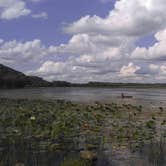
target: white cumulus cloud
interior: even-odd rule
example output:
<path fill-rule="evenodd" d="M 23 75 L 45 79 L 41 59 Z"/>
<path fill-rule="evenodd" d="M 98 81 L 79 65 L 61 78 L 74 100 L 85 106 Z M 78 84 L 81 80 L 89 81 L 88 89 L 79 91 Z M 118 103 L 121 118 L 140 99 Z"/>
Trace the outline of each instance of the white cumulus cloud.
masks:
<path fill-rule="evenodd" d="M 29 15 L 31 12 L 31 10 L 26 7 L 26 3 L 22 0 L 0 0 L 0 18 L 3 19 L 9 20 L 12 19 L 17 18 L 21 16 Z"/>
<path fill-rule="evenodd" d="M 105 18 L 96 15 L 92 16 L 89 15 L 83 16 L 78 20 L 66 25 L 63 29 L 65 32 L 71 35 L 71 37 L 68 42 L 57 45 L 44 46 L 40 40 L 36 40 L 27 42 L 12 41 L 6 42 L 1 39 L 0 46 L 0 61 L 10 64 L 16 64 L 16 60 L 22 63 L 26 61 L 27 64 L 35 64 L 33 68 L 25 73 L 41 76 L 49 80 L 63 80 L 75 82 L 100 81 L 121 82 L 164 82 L 166 79 L 166 14 L 166 5 L 165 0 L 119 0 L 115 2 L 114 9 L 110 11 Z M 157 40 L 150 46 L 138 46 L 137 42 L 144 37 L 149 35 L 153 36 Z M 40 13 L 32 16 L 37 18 L 46 17 L 48 14 Z M 0 2 L 0 7 L 5 10 L 5 9 Z M 16 0 L 9 0 L 14 2 Z M 27 10 L 26 6 L 23 7 Z M 19 2 L 24 2 L 20 0 Z"/>
<path fill-rule="evenodd" d="M 48 19 L 48 14 L 46 12 L 42 12 L 40 13 L 31 15 L 33 16 L 31 17 L 38 19 L 39 18 L 44 19 Z"/>

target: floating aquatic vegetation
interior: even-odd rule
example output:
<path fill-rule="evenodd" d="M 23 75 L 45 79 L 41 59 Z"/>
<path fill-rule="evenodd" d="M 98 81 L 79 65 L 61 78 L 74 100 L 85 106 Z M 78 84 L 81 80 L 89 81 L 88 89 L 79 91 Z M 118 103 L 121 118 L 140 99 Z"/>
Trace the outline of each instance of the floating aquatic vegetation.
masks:
<path fill-rule="evenodd" d="M 166 114 L 163 108 L 152 112 L 145 110 L 140 105 L 139 107 L 128 104 L 121 105 L 114 103 L 106 104 L 102 103 L 82 104 L 67 102 L 63 100 L 53 101 L 31 100 L 18 100 L 0 99 L 0 142 L 6 141 L 11 144 L 15 144 L 21 140 L 25 140 L 25 144 L 31 144 L 33 150 L 38 146 L 41 151 L 56 152 L 54 153 L 69 151 L 79 152 L 81 158 L 70 160 L 65 159 L 61 165 L 64 166 L 68 163 L 73 166 L 76 165 L 81 166 L 88 163 L 83 159 L 93 160 L 98 158 L 97 151 L 105 149 L 106 144 L 117 149 L 130 149 L 131 152 L 134 152 L 141 148 L 146 144 L 152 141 L 158 141 L 161 137 L 165 142 L 166 134 Z"/>

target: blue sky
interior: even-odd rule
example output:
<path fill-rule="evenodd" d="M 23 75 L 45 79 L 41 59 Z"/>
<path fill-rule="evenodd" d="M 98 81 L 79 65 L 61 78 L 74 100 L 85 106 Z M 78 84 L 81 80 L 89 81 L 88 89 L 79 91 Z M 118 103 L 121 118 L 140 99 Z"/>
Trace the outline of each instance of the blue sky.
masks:
<path fill-rule="evenodd" d="M 14 19 L 9 21 L 3 20 L 0 21 L 0 36 L 5 40 L 12 40 L 14 39 L 22 41 L 32 40 L 37 38 L 42 40 L 42 42 L 46 45 L 54 44 L 58 44 L 69 41 L 70 35 L 65 34 L 62 29 L 63 25 L 69 23 L 70 23 L 80 18 L 81 16 L 86 15 L 94 15 L 94 14 L 98 15 L 102 17 L 106 16 L 111 8 L 113 8 L 114 2 L 109 3 L 105 4 L 106 3 L 101 3 L 100 0 L 43 0 L 43 1 L 36 3 L 29 2 L 27 3 L 27 7 L 31 9 L 35 14 L 40 13 L 44 11 L 48 14 L 48 19 L 34 19 L 31 17 L 22 17 L 18 19 Z"/>
<path fill-rule="evenodd" d="M 29 75 L 36 75 L 42 77 L 47 80 L 62 80 L 74 82 L 102 81 L 117 82 L 166 82 L 166 12 L 166 7 L 165 0 L 113 0 L 0 0 L 0 63 L 4 64 L 21 71 Z"/>

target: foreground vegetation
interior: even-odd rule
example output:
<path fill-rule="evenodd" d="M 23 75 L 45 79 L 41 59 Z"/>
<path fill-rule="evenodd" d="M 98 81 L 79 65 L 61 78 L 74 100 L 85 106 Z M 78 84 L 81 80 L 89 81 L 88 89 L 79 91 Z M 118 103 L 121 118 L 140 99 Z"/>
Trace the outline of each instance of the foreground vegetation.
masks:
<path fill-rule="evenodd" d="M 165 147 L 166 133 L 166 111 L 160 107 L 155 110 L 145 110 L 140 106 L 133 106 L 129 104 L 118 105 L 114 103 L 108 104 L 95 103 L 89 104 L 79 104 L 63 101 L 62 100 L 56 101 L 28 100 L 18 100 L 0 99 L 0 142 L 2 150 L 0 150 L 0 166 L 12 165 L 19 166 L 29 165 L 24 161 L 20 161 L 15 159 L 9 162 L 11 156 L 5 157 L 4 156 L 6 145 L 17 145 L 17 147 L 24 145 L 24 152 L 26 148 L 25 143 L 30 143 L 36 148 L 36 144 L 40 144 L 39 151 L 43 151 L 49 153 L 59 153 L 63 154 L 62 160 L 58 162 L 60 166 L 78 166 L 95 165 L 98 159 L 100 153 L 111 148 L 111 151 L 116 153 L 119 152 L 129 151 L 132 153 L 136 153 L 145 146 L 153 142 L 162 144 L 162 147 Z M 161 149 L 156 149 L 155 147 L 154 156 L 160 155 Z M 76 152 L 77 156 L 67 158 L 67 154 Z M 154 157 L 152 162 L 161 162 L 156 158 Z M 164 152 L 165 155 L 165 149 L 162 149 Z M 49 163 L 49 166 L 54 165 Z M 31 151 L 33 151 L 32 147 Z"/>

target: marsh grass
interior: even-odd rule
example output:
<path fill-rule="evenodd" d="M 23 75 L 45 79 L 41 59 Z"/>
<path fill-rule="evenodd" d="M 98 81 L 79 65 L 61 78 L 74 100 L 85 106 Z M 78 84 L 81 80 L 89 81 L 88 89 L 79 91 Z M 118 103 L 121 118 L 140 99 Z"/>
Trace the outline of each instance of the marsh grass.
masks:
<path fill-rule="evenodd" d="M 1 141 L 0 160 L 9 166 L 9 159 L 11 160 L 10 163 L 15 162 L 11 158 L 16 158 L 18 157 L 4 155 L 8 145 L 11 152 L 12 151 L 11 147 L 20 143 L 20 147 L 24 148 L 19 151 L 30 151 L 37 154 L 42 152 L 63 154 L 61 161 L 61 166 L 72 165 L 82 166 L 90 164 L 92 159 L 81 158 L 75 159 L 65 159 L 66 154 L 72 151 L 78 154 L 82 152 L 91 156 L 97 155 L 98 151 L 105 153 L 104 152 L 105 144 L 110 144 L 111 148 L 120 151 L 123 149 L 128 149 L 132 153 L 137 152 L 151 142 L 159 142 L 162 138 L 162 142 L 165 142 L 166 134 L 166 113 L 163 107 L 153 112 L 149 110 L 144 110 L 142 106 L 135 106 L 128 104 L 119 105 L 114 103 L 106 104 L 97 103 L 87 104 L 78 104 L 61 100 L 55 101 L 29 100 L 24 100 L 0 99 L 0 143 Z M 161 158 L 157 152 L 158 158 Z"/>

